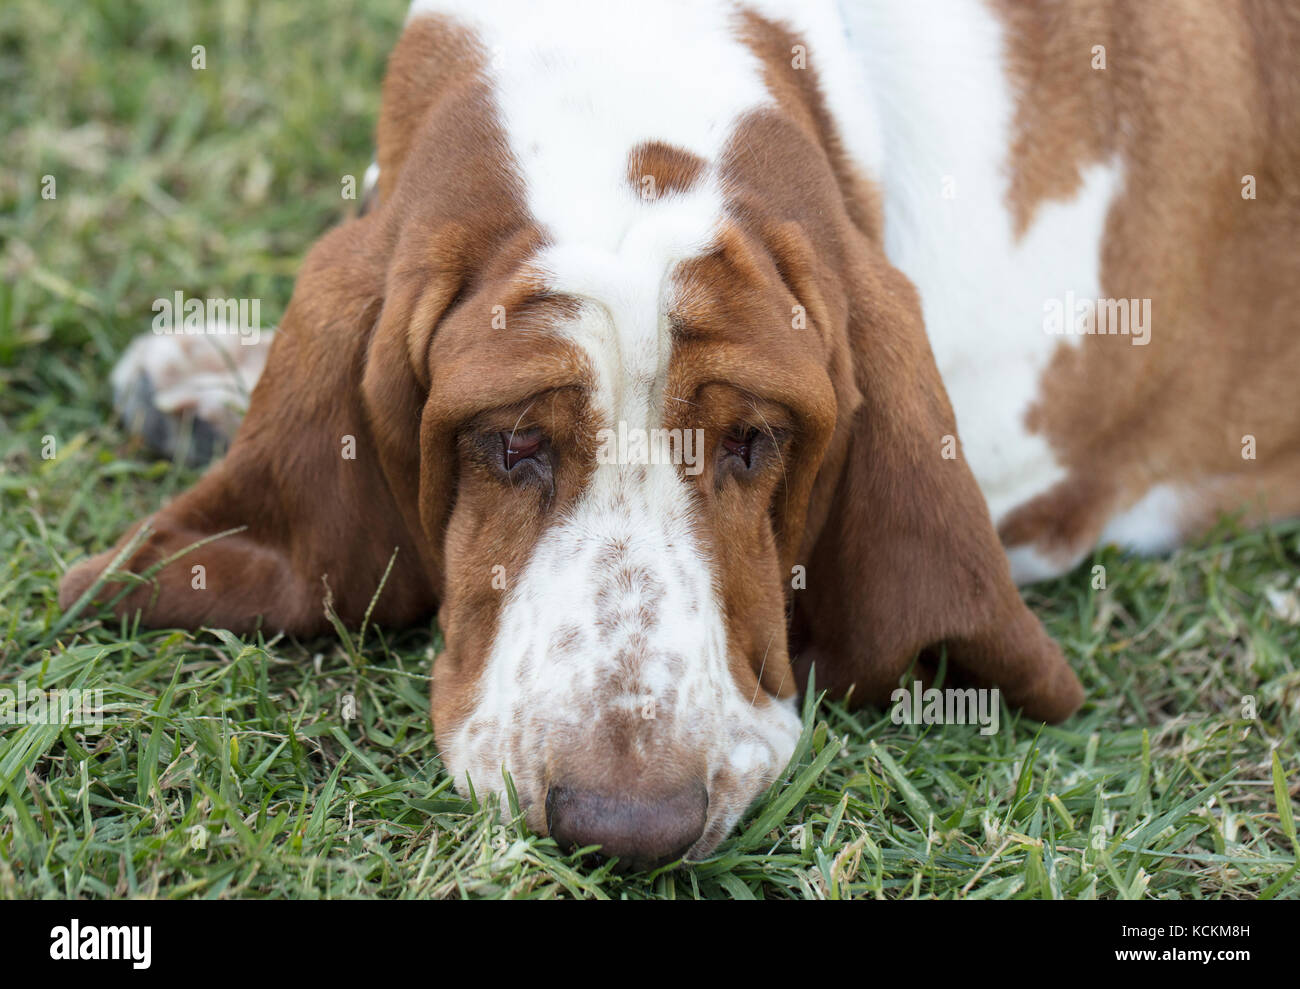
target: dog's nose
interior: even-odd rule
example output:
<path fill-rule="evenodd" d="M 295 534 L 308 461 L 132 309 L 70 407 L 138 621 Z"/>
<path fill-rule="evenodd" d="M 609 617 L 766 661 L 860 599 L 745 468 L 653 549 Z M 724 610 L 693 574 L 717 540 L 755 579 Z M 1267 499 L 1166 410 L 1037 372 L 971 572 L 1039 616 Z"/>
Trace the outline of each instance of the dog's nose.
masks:
<path fill-rule="evenodd" d="M 707 819 L 708 797 L 705 785 L 697 782 L 656 798 L 612 796 L 590 790 L 560 785 L 550 787 L 545 801 L 549 832 L 561 846 L 571 848 L 599 845 L 602 856 L 619 858 L 621 866 L 637 870 L 649 869 L 680 857 L 702 836 Z"/>

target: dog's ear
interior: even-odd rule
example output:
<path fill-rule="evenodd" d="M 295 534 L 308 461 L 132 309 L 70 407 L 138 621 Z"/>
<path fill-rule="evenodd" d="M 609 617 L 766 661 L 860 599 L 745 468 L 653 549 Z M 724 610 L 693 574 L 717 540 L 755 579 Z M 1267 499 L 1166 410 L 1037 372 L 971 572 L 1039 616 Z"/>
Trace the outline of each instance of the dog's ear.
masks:
<path fill-rule="evenodd" d="M 398 317 L 383 319 L 388 231 L 371 215 L 329 232 L 310 252 L 242 424 L 228 453 L 193 487 L 127 533 L 115 548 L 78 564 L 65 575 L 60 588 L 60 604 L 66 609 L 91 586 L 143 523 L 151 530 L 118 569 L 139 574 L 166 560 L 152 581 L 133 588 L 115 607 L 120 614 L 139 612 L 149 626 L 216 626 L 242 632 L 258 626 L 310 636 L 328 627 L 323 602 L 329 587 L 337 613 L 346 623 L 360 622 L 396 550 L 396 558 L 372 617 L 381 623 L 410 623 L 433 609 L 436 580 L 423 534 L 407 524 L 419 514 L 410 491 L 390 486 L 383 462 L 397 456 L 382 445 L 410 444 L 401 457 L 418 456 L 419 384 L 410 371 L 404 326 Z M 395 433 L 393 409 L 416 409 L 406 433 Z M 108 602 L 126 586 L 109 578 L 95 595 Z M 365 381 L 380 404 L 377 411 L 367 407 Z"/>
<path fill-rule="evenodd" d="M 796 664 L 802 674 L 815 661 L 817 685 L 841 694 L 853 686 L 855 701 L 884 704 L 918 654 L 924 661 L 944 646 L 952 673 L 965 682 L 1001 689 L 1008 702 L 1045 721 L 1063 720 L 1083 702 L 1082 687 L 1057 646 L 1021 600 L 980 490 L 963 457 L 954 417 L 925 334 L 919 299 L 911 283 L 872 245 L 863 244 L 854 254 L 847 282 L 847 331 L 855 381 L 841 383 L 840 417 L 814 487 L 802 555 L 807 561 L 806 588 L 795 592 L 797 636 L 810 637 Z"/>

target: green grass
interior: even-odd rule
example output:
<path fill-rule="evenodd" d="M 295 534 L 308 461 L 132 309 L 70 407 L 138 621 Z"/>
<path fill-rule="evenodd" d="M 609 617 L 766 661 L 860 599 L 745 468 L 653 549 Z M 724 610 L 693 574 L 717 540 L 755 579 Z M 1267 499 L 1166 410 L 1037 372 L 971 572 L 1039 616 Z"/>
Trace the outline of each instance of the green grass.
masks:
<path fill-rule="evenodd" d="M 268 323 L 281 313 L 305 248 L 346 211 L 340 178 L 366 169 L 384 60 L 404 16 L 404 3 L 11 1 L 0 7 L 0 273 L 0 686 L 104 688 L 111 713 L 101 734 L 47 726 L 0 727 L 0 896 L 315 897 L 1156 897 L 1189 898 L 1300 897 L 1293 812 L 1300 717 L 1299 627 L 1264 592 L 1293 593 L 1300 559 L 1300 525 L 1243 533 L 1230 526 L 1173 559 L 1135 560 L 1103 552 L 1107 588 L 1094 589 L 1089 565 L 1028 595 L 1084 680 L 1090 704 L 1065 726 L 1045 728 L 1004 713 L 1001 733 L 899 726 L 876 710 L 850 714 L 830 703 L 807 713 L 804 744 L 793 766 L 710 862 L 649 877 L 596 870 L 457 796 L 437 757 L 428 717 L 428 676 L 441 642 L 432 628 L 305 642 L 138 629 L 90 612 L 63 617 L 55 602 L 57 578 L 82 554 L 109 546 L 129 523 L 193 481 L 195 473 L 143 457 L 112 421 L 106 375 L 126 341 L 149 326 L 151 300 L 179 289 L 192 296 L 260 297 Z M 190 69 L 192 45 L 206 45 L 207 69 Z M 40 198 L 44 174 L 56 176 L 57 199 Z M 346 696 L 357 698 L 358 719 L 342 717 Z M 44 437 L 53 436 L 57 457 L 42 459 Z"/>

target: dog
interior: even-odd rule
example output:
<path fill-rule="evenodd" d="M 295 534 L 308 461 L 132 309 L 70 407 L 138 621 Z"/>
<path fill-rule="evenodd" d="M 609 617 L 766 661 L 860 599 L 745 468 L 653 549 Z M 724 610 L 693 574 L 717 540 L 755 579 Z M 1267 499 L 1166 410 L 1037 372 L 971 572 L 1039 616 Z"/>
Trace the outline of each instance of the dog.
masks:
<path fill-rule="evenodd" d="M 1300 369 L 1300 12 L 1265 0 L 1138 5 L 1119 0 L 876 2 L 661 0 L 654 4 L 416 0 L 387 69 L 377 130 L 377 204 L 312 247 L 230 450 L 188 491 L 63 578 L 61 604 L 79 601 L 126 547 L 121 567 L 140 574 L 199 542 L 115 606 L 151 625 L 326 633 L 325 592 L 344 621 L 360 622 L 391 564 L 371 617 L 391 627 L 438 619 L 447 644 L 433 666 L 432 713 L 439 753 L 460 786 L 504 793 L 508 769 L 530 827 L 568 847 L 594 845 L 636 868 L 707 856 L 788 762 L 802 728 L 795 704 L 808 679 L 855 704 L 884 704 L 908 670 L 992 688 L 1031 718 L 1060 722 L 1084 702 L 1081 684 L 1016 585 L 1067 573 L 1102 544 L 1160 553 L 1201 532 L 1225 511 L 1266 522 L 1300 509 L 1300 410 L 1291 395 Z M 109 577 L 98 599 L 124 589 Z"/>

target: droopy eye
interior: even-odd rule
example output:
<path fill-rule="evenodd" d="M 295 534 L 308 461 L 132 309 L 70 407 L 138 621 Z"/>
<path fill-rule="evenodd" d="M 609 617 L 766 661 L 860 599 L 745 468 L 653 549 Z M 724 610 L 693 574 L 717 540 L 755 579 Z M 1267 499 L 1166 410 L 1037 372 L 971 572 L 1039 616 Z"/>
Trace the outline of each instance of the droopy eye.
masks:
<path fill-rule="evenodd" d="M 504 468 L 509 471 L 522 461 L 533 459 L 540 450 L 543 442 L 543 436 L 539 429 L 522 431 L 502 432 L 500 435 L 502 443 Z"/>
<path fill-rule="evenodd" d="M 733 455 L 739 458 L 747 468 L 751 466 L 751 457 L 753 444 L 758 435 L 758 430 L 754 428 L 738 428 L 725 435 L 722 440 L 722 446 L 726 454 Z"/>

